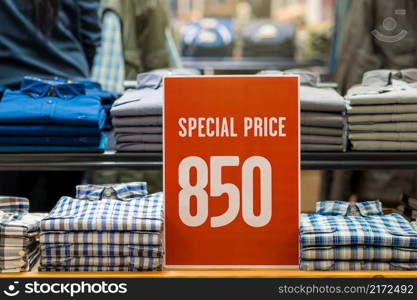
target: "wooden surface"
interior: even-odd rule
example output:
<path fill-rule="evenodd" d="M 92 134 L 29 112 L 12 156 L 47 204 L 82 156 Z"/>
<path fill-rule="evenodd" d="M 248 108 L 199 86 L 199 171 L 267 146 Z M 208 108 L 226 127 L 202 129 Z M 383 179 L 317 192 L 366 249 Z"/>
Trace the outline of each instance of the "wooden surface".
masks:
<path fill-rule="evenodd" d="M 54 273 L 50 272 L 40 272 L 10 273 L 0 274 L 0 277 L 17 278 L 107 278 L 197 278 L 350 278 L 364 277 L 367 278 L 411 278 L 417 278 L 417 271 L 357 271 L 353 272 L 343 271 L 301 271 L 293 269 L 285 269 L 281 270 L 275 269 L 212 269 L 208 270 L 196 269 L 191 270 L 187 269 L 181 270 L 165 269 L 164 271 L 156 272 L 65 272 Z"/>

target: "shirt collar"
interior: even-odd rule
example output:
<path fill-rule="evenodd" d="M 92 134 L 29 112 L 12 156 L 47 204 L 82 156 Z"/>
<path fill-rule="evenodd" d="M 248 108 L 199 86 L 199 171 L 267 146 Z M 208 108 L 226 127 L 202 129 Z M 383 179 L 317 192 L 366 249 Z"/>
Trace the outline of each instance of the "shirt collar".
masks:
<path fill-rule="evenodd" d="M 29 95 L 34 98 L 40 98 L 50 96 L 57 97 L 65 99 L 69 99 L 77 96 L 86 94 L 84 85 L 80 83 L 70 83 L 63 80 L 44 80 L 36 78 L 30 77 L 25 77 L 22 79 L 20 91 Z"/>
<path fill-rule="evenodd" d="M 137 75 L 137 88 L 140 89 L 149 88 L 154 89 L 158 89 L 162 86 L 163 80 L 163 76 L 159 74 L 149 73 L 142 73 Z"/>
<path fill-rule="evenodd" d="M 356 203 L 352 203 L 341 201 L 321 201 L 316 204 L 316 213 L 321 215 L 342 216 L 364 216 L 362 217 L 371 216 L 380 216 L 384 215 L 382 209 L 381 201 L 377 200 L 375 201 L 362 202 Z"/>
<path fill-rule="evenodd" d="M 10 213 L 25 213 L 29 212 L 29 201 L 27 198 L 17 197 L 2 196 L 1 198 L 0 196 L 0 210 L 1 212 Z"/>
<path fill-rule="evenodd" d="M 116 184 L 104 185 L 80 185 L 76 187 L 76 199 L 93 200 L 111 199 L 116 200 L 130 200 L 134 198 L 141 197 L 147 195 L 147 186 L 146 182 L 133 182 L 129 183 Z"/>

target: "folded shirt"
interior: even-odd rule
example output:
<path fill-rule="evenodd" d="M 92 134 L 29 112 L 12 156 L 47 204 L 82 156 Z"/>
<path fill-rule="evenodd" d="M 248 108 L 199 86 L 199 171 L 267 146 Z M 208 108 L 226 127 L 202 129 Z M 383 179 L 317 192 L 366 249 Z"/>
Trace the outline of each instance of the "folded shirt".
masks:
<path fill-rule="evenodd" d="M 96 201 L 87 201 L 84 199 L 77 199 L 65 196 L 60 199 L 54 208 L 47 217 L 42 220 L 40 226 L 42 231 L 148 231 L 161 232 L 163 224 L 163 193 L 156 193 L 142 197 L 132 198 L 128 200 L 116 200 L 104 198 Z"/>
<path fill-rule="evenodd" d="M 25 247 L 8 245 L 0 246 L 0 252 L 2 255 L 0 256 L 0 260 L 3 259 L 7 260 L 14 259 L 21 259 L 27 257 L 34 250 L 38 248 L 39 248 L 39 242 L 35 239 L 32 243 Z"/>
<path fill-rule="evenodd" d="M 41 261 L 41 266 L 56 267 L 88 266 L 103 266 L 108 267 L 112 266 L 129 267 L 140 270 L 144 270 L 153 269 L 160 267 L 163 263 L 163 258 L 141 257 L 92 257 L 88 256 L 80 257 L 65 257 L 61 258 L 55 257 L 46 257 L 42 256 Z"/>
<path fill-rule="evenodd" d="M 306 126 L 326 127 L 337 128 L 343 128 L 345 123 L 344 118 L 342 114 L 332 113 L 327 113 L 305 112 L 301 112 L 301 125 Z"/>
<path fill-rule="evenodd" d="M 353 150 L 368 151 L 413 151 L 417 150 L 417 142 L 413 142 L 391 141 L 379 141 L 371 140 L 373 141 L 359 140 L 351 140 Z"/>
<path fill-rule="evenodd" d="M 413 122 L 417 121 L 417 113 L 406 113 L 402 114 L 383 114 L 361 115 L 357 115 L 349 116 L 347 121 L 351 124 L 374 124 L 378 123 L 401 122 Z"/>
<path fill-rule="evenodd" d="M 87 127 L 78 126 L 62 125 L 63 126 L 57 125 L 12 125 L 0 125 L 0 136 L 76 136 L 74 137 L 82 136 L 99 136 L 103 128 Z"/>
<path fill-rule="evenodd" d="M 117 152 L 162 152 L 164 146 L 160 143 L 117 143 L 116 148 Z"/>
<path fill-rule="evenodd" d="M 155 267 L 151 266 L 146 268 L 137 268 L 130 266 L 91 266 L 87 265 L 75 266 L 63 266 L 59 267 L 51 266 L 45 266 L 41 265 L 38 270 L 41 272 L 123 272 L 146 271 L 158 271 L 162 270 L 162 264 Z"/>
<path fill-rule="evenodd" d="M 119 117 L 155 115 L 162 115 L 163 95 L 163 89 L 144 88 L 142 89 L 134 89 L 128 90 L 123 94 L 121 98 L 117 99 L 113 105 L 111 112 L 112 116 Z"/>
<path fill-rule="evenodd" d="M 67 146 L 89 146 L 96 147 L 100 144 L 103 134 L 96 136 L 59 136 L 0 136 L 0 145 L 10 146 L 11 145 L 38 145 Z"/>
<path fill-rule="evenodd" d="M 345 141 L 345 140 L 342 136 L 338 137 L 332 136 L 310 135 L 303 135 L 305 134 L 301 135 L 301 143 L 304 144 L 326 144 L 343 145 Z"/>
<path fill-rule="evenodd" d="M 116 134 L 115 137 L 117 141 L 117 143 L 162 143 L 163 138 L 162 134 Z"/>
<path fill-rule="evenodd" d="M 31 250 L 31 252 L 24 256 L 16 258 L 9 258 L 2 256 L 0 258 L 0 270 L 7 269 L 16 269 L 21 268 L 26 270 L 31 265 L 31 261 L 39 258 L 40 254 L 40 249 L 41 248 L 37 247 Z"/>
<path fill-rule="evenodd" d="M 123 246 L 129 248 L 133 246 L 158 246 L 162 245 L 162 237 L 159 232 L 129 231 L 131 232 L 123 231 L 78 231 L 42 231 L 40 234 L 40 242 L 43 247 L 53 247 L 57 245 L 67 244 L 82 245 L 106 245 L 110 248 L 117 246 Z"/>
<path fill-rule="evenodd" d="M 29 232 L 28 236 L 0 236 L 0 249 L 4 250 L 4 252 L 6 248 L 14 248 L 10 251 L 14 251 L 18 249 L 22 250 L 26 249 L 36 242 L 39 235 L 38 231 L 30 233 Z"/>
<path fill-rule="evenodd" d="M 163 131 L 162 126 L 145 126 L 139 127 L 141 126 L 137 126 L 135 127 L 116 127 L 114 131 L 116 135 L 117 134 L 162 134 Z"/>
<path fill-rule="evenodd" d="M 137 127 L 150 126 L 162 126 L 162 116 L 160 115 L 156 115 L 154 116 L 130 117 L 115 117 L 112 119 L 112 123 L 114 127 L 134 127 L 139 126 Z"/>
<path fill-rule="evenodd" d="M 357 106 L 353 106 L 347 105 L 347 111 L 348 115 L 365 114 L 392 114 L 413 113 L 417 113 L 417 104 L 393 104 L 389 105 L 371 105 Z"/>
<path fill-rule="evenodd" d="M 412 87 L 405 83 L 400 84 L 396 86 L 387 86 L 383 87 L 373 86 L 355 86 L 349 89 L 345 98 L 351 106 L 360 105 L 366 105 L 397 104 L 417 104 L 417 88 Z"/>
<path fill-rule="evenodd" d="M 413 142 L 417 142 L 417 132 L 369 132 L 371 133 L 365 132 L 352 132 L 350 133 L 349 134 L 349 139 L 353 141 L 387 141 L 408 142 L 406 141 Z"/>
<path fill-rule="evenodd" d="M 300 103 L 302 111 L 327 112 L 342 112 L 346 111 L 345 102 L 343 97 L 338 94 L 336 90 L 328 88 L 321 88 L 306 86 L 300 86 Z"/>
<path fill-rule="evenodd" d="M 164 252 L 162 246 L 142 246 L 138 244 L 108 244 L 102 243 L 98 244 L 80 243 L 82 244 L 70 243 L 65 244 L 43 244 L 41 249 L 43 257 L 57 257 L 64 258 L 69 256 L 74 257 L 83 257 L 87 256 L 96 257 L 113 257 L 117 256 L 124 257 L 151 257 L 156 258 L 163 257 Z"/>
<path fill-rule="evenodd" d="M 339 246 L 356 245 L 379 246 L 411 248 L 417 248 L 417 232 L 405 218 L 398 214 L 383 215 L 380 201 L 374 201 L 351 204 L 347 202 L 337 201 L 321 201 L 317 203 L 317 209 L 315 214 L 301 214 L 300 223 L 300 240 L 302 247 L 321 246 Z"/>
<path fill-rule="evenodd" d="M 300 263 L 300 269 L 308 271 L 315 270 L 328 271 L 332 270 L 347 271 L 372 270 L 417 270 L 417 263 L 410 263 L 378 262 L 356 261 L 306 261 L 302 260 Z"/>
<path fill-rule="evenodd" d="M 17 266 L 15 267 L 6 265 L 5 268 L 1 269 L 0 268 L 0 273 L 10 273 L 23 272 L 27 272 L 31 271 L 38 261 L 40 257 L 40 251 L 38 251 L 33 255 L 28 257 L 28 261 L 26 262 L 21 263 L 20 262 L 21 266 Z"/>
<path fill-rule="evenodd" d="M 396 262 L 412 262 L 417 263 L 417 249 L 390 247 L 355 246 L 333 246 L 311 247 L 301 248 L 301 259 L 306 261 L 309 260 L 320 260 L 343 261 L 372 261 L 387 262 L 391 261 Z"/>
<path fill-rule="evenodd" d="M 346 148 L 342 145 L 321 144 L 320 144 L 301 144 L 301 151 L 309 152 L 322 151 L 320 152 L 327 151 L 331 152 L 334 151 L 344 151 L 345 149 Z"/>
<path fill-rule="evenodd" d="M 341 128 L 329 128 L 323 127 L 305 126 L 301 126 L 301 134 L 304 135 L 314 135 L 333 136 L 343 136 L 344 132 L 345 131 Z"/>
<path fill-rule="evenodd" d="M 366 124 L 349 124 L 349 132 L 405 132 L 417 132 L 417 122 L 397 122 L 399 123 L 393 122 L 395 123 L 388 123 Z"/>
<path fill-rule="evenodd" d="M 41 145 L 24 145 L 0 146 L 0 153 L 85 153 L 100 153 L 104 152 L 107 146 L 107 137 L 104 135 L 101 136 L 100 144 L 97 146 L 63 146 Z"/>

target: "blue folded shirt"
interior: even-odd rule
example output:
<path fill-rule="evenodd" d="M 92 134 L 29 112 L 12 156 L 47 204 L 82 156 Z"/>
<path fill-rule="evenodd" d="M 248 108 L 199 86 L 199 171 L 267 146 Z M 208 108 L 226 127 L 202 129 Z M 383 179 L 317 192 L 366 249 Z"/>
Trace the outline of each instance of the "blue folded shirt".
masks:
<path fill-rule="evenodd" d="M 101 136 L 100 135 L 96 136 L 87 136 L 83 137 L 79 136 L 21 136 L 0 136 L 0 145 L 11 146 L 16 145 L 34 145 L 32 146 L 40 145 L 63 146 L 98 146 L 101 140 Z"/>
<path fill-rule="evenodd" d="M 23 125 L 16 125 L 11 124 L 7 125 L 0 125 L 0 136 L 76 136 L 74 137 L 83 136 L 99 136 L 103 128 L 87 127 L 74 126 L 62 125 L 29 125 L 31 124 Z"/>

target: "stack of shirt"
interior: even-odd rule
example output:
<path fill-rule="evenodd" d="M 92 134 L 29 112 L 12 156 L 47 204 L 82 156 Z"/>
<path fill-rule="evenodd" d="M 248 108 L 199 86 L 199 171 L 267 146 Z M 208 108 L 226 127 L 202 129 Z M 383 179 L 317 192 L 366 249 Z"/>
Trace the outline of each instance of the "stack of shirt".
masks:
<path fill-rule="evenodd" d="M 417 270 L 417 232 L 410 223 L 399 214 L 383 215 L 380 201 L 374 201 L 358 203 L 351 203 L 339 201 L 325 201 L 317 203 L 316 214 L 302 214 L 300 222 L 301 256 L 300 269 L 305 270 Z"/>
<path fill-rule="evenodd" d="M 26 77 L 22 81 L 20 90 L 15 91 L 7 90 L 0 102 L 0 152 L 103 152 L 106 146 L 107 138 L 102 132 L 107 113 L 103 110 L 100 97 L 87 95 L 84 85 L 75 83 L 64 83 L 57 81 L 49 81 Z"/>
<path fill-rule="evenodd" d="M 27 198 L 9 197 L 0 197 L 0 272 L 19 272 L 30 271 L 40 257 L 39 236 L 39 223 L 47 214 L 37 214 L 29 213 L 29 202 Z"/>
<path fill-rule="evenodd" d="M 417 69 L 398 71 L 386 70 L 376 70 L 365 73 L 362 81 L 362 85 L 355 86 L 350 89 L 346 96 L 348 103 L 348 109 L 349 139 L 352 145 L 353 150 L 366 151 L 413 151 L 417 150 L 417 90 L 416 79 L 409 75 L 417 74 Z"/>
<path fill-rule="evenodd" d="M 149 73 L 138 74 L 137 88 L 128 90 L 120 98 L 116 100 L 111 110 L 116 141 L 116 149 L 120 152 L 158 152 L 162 151 L 162 118 L 163 90 L 162 86 L 163 76 L 158 74 Z"/>
<path fill-rule="evenodd" d="M 62 197 L 49 215 L 41 223 L 41 235 L 40 239 L 42 256 L 41 260 L 40 271 L 126 271 L 161 270 L 163 263 L 162 230 L 163 226 L 163 193 L 147 195 L 146 182 L 131 183 L 100 186 L 96 185 L 81 185 L 76 188 L 76 198 Z"/>

